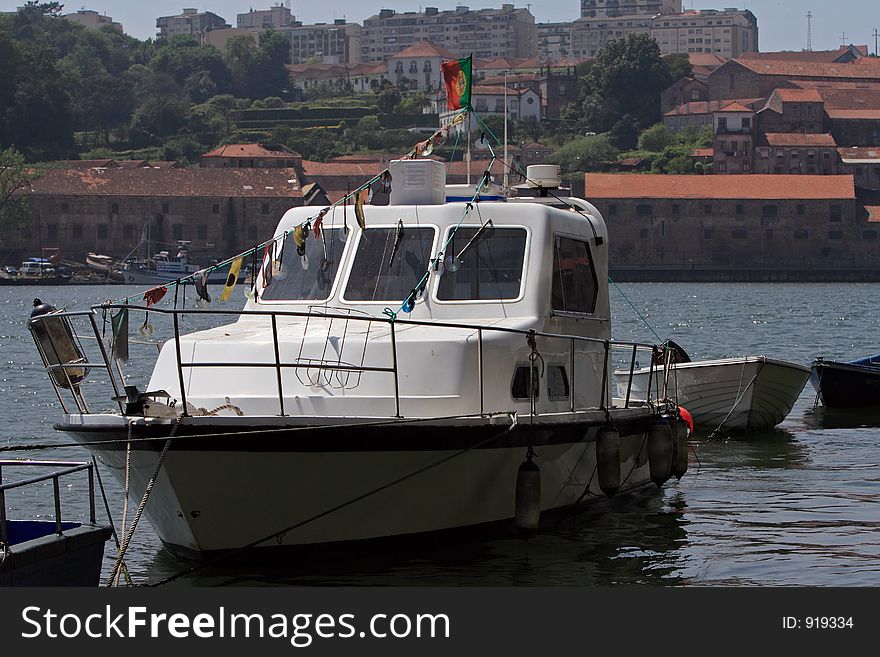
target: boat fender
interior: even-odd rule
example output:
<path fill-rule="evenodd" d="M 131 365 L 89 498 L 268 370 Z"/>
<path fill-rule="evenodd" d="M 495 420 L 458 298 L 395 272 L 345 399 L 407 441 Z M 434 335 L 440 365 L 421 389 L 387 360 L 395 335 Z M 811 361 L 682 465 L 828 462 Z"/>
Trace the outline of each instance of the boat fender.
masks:
<path fill-rule="evenodd" d="M 671 416 L 663 416 L 651 426 L 647 440 L 647 448 L 650 473 L 652 480 L 659 488 L 670 478 L 673 458 L 673 449 L 677 432 L 676 420 Z"/>
<path fill-rule="evenodd" d="M 679 480 L 687 472 L 688 466 L 688 439 L 693 429 L 693 421 L 689 412 L 684 407 L 679 407 L 678 412 L 676 437 L 673 448 L 673 459 L 671 473 Z"/>
<path fill-rule="evenodd" d="M 35 320 L 36 318 L 58 312 L 56 308 L 50 304 L 44 302 L 35 297 L 28 327 L 42 357 L 43 363 L 55 385 L 61 388 L 77 387 L 85 378 L 89 371 L 86 367 L 48 369 L 53 365 L 84 363 L 86 359 L 74 335 L 68 319 L 62 316 Z"/>
<path fill-rule="evenodd" d="M 612 427 L 608 426 L 599 429 L 596 440 L 596 465 L 600 489 L 607 497 L 613 497 L 619 489 L 621 484 L 620 451 L 620 433 Z"/>
<path fill-rule="evenodd" d="M 527 536 L 539 529 L 540 517 L 541 476 L 539 467 L 533 462 L 531 449 L 527 458 L 518 468 L 515 490 L 515 524 L 519 532 Z"/>

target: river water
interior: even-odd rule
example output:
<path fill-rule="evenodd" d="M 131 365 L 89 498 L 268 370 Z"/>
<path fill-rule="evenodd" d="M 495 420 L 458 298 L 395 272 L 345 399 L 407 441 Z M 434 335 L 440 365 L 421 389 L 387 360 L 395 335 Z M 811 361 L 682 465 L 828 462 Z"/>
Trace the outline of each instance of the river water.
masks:
<path fill-rule="evenodd" d="M 660 491 L 625 500 L 612 500 L 611 511 L 578 515 L 526 542 L 514 537 L 487 539 L 356 563 L 288 566 L 240 566 L 205 569 L 178 580 L 190 585 L 335 584 L 372 585 L 595 585 L 626 584 L 721 586 L 727 585 L 880 586 L 880 413 L 830 413 L 813 407 L 815 393 L 808 383 L 788 418 L 774 430 L 762 434 L 693 436 L 690 470 L 681 481 L 670 480 Z M 875 353 L 880 322 L 880 286 L 868 284 L 625 284 L 611 288 L 615 339 L 655 342 L 671 337 L 695 359 L 761 354 L 807 364 L 816 356 L 846 360 Z M 51 428 L 60 410 L 24 324 L 35 296 L 71 310 L 138 291 L 121 286 L 73 286 L 49 288 L 0 287 L 0 401 L 0 446 L 69 441 Z M 126 561 L 135 583 L 155 582 L 178 572 L 185 566 L 164 552 L 146 520 L 138 528 Z M 52 517 L 51 484 L 9 501 L 11 517 Z M 62 489 L 65 515 L 85 517 L 87 510 L 85 479 L 74 479 Z M 89 460 L 87 451 L 71 445 L 49 451 L 7 453 L 0 456 Z M 104 482 L 115 520 L 123 503 L 120 488 L 105 474 Z M 104 578 L 111 568 L 116 553 L 111 541 L 105 551 Z M 147 370 L 132 373 L 142 385 Z M 99 497 L 99 519 L 106 519 Z"/>

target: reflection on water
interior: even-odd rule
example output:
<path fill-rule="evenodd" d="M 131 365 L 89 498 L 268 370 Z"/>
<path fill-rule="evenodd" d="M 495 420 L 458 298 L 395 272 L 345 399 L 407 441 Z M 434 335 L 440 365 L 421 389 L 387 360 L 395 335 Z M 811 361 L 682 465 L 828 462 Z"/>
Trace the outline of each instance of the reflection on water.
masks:
<path fill-rule="evenodd" d="M 343 557 L 316 562 L 217 564 L 177 580 L 182 586 L 245 585 L 608 585 L 622 583 L 649 585 L 769 585 L 880 586 L 880 411 L 812 409 L 816 393 L 808 385 L 784 422 L 771 432 L 692 435 L 690 469 L 683 479 L 629 499 L 613 499 L 591 513 L 570 516 L 527 541 L 508 535 L 437 544 L 364 558 L 355 548 Z M 818 355 L 845 360 L 874 352 L 876 337 L 875 309 L 880 303 L 880 287 L 868 285 L 644 284 L 620 287 L 662 338 L 673 338 L 695 359 L 760 354 L 806 364 Z M 109 297 L 137 293 L 137 289 L 95 286 L 47 290 L 5 288 L 0 299 L 0 344 L 5 366 L 0 375 L 0 395 L 5 413 L 0 418 L 0 446 L 68 441 L 51 429 L 59 410 L 24 324 L 34 295 L 73 310 Z M 165 553 L 146 522 L 141 522 L 126 560 L 135 582 L 161 581 L 189 566 Z M 622 340 L 656 341 L 616 291 L 612 296 L 615 337 Z M 16 504 L 16 513 L 42 514 L 52 510 L 51 484 L 25 504 Z M 14 456 L 68 459 L 89 459 L 83 449 L 72 445 L 52 452 L 16 452 Z M 88 512 L 79 490 L 64 490 L 64 507 L 83 518 Z M 105 473 L 104 482 L 116 519 L 122 504 L 120 488 Z M 110 541 L 105 551 L 104 577 L 109 573 L 116 553 Z M 150 369 L 146 368 L 132 372 L 143 382 Z"/>

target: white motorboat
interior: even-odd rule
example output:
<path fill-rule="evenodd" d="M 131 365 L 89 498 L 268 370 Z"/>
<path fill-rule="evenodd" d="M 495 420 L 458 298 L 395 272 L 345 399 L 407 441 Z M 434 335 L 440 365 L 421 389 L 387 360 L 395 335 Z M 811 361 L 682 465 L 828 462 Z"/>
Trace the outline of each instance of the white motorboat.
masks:
<path fill-rule="evenodd" d="M 125 261 L 122 270 L 124 282 L 128 284 L 139 285 L 162 285 L 178 279 L 190 277 L 183 282 L 190 283 L 194 282 L 191 276 L 204 267 L 189 261 L 188 250 L 189 243 L 181 240 L 178 244 L 177 254 L 173 256 L 166 250 L 162 250 L 145 259 L 130 258 Z M 215 269 L 208 275 L 208 282 L 223 284 L 227 280 L 228 272 L 228 267 L 224 269 Z"/>
<path fill-rule="evenodd" d="M 676 436 L 675 409 L 662 394 L 646 403 L 622 403 L 611 398 L 611 366 L 616 352 L 651 354 L 655 346 L 612 341 L 607 275 L 608 245 L 606 225 L 595 207 L 579 199 L 523 198 L 492 202 L 444 202 L 445 170 L 434 160 L 393 161 L 391 205 L 363 207 L 363 229 L 341 205 L 322 212 L 320 237 L 312 237 L 319 209 L 294 207 L 282 217 L 244 310 L 226 311 L 234 322 L 188 334 L 179 333 L 179 316 L 200 311 L 151 307 L 149 318 L 174 320 L 174 336 L 162 345 L 146 393 L 126 385 L 102 341 L 83 341 L 103 349 L 89 364 L 109 373 L 119 412 L 90 412 L 87 398 L 98 386 L 81 386 L 83 355 L 69 348 L 59 323 L 85 321 L 97 331 L 96 312 L 143 312 L 143 306 L 105 305 L 88 312 L 50 313 L 31 318 L 30 326 L 65 411 L 57 427 L 88 447 L 122 484 L 128 475 L 135 502 L 156 477 L 144 511 L 162 542 L 177 555 L 202 556 L 217 552 L 287 548 L 413 536 L 510 522 L 516 515 L 525 526 L 541 511 L 564 510 L 662 482 L 687 469 L 687 449 Z"/>
<path fill-rule="evenodd" d="M 630 385 L 630 370 L 615 371 L 619 395 L 626 399 L 644 399 L 649 386 L 655 389 L 668 385 L 669 394 L 692 415 L 695 426 L 710 430 L 720 428 L 747 430 L 762 430 L 774 427 L 788 415 L 810 376 L 810 368 L 799 364 L 758 355 L 722 359 L 671 363 L 666 383 L 654 367 L 634 369 Z"/>

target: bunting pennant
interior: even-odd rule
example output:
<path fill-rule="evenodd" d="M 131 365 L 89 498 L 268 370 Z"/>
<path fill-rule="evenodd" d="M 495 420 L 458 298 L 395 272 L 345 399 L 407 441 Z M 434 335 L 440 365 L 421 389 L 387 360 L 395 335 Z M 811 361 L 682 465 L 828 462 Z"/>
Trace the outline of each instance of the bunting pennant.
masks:
<path fill-rule="evenodd" d="M 441 69 L 447 94 L 447 109 L 461 109 L 470 107 L 471 96 L 472 60 L 470 56 L 466 58 L 442 63 Z"/>
<path fill-rule="evenodd" d="M 364 190 L 360 192 L 356 192 L 355 197 L 354 210 L 357 222 L 361 230 L 365 230 L 364 202 L 367 194 L 368 194 L 368 190 Z"/>
<path fill-rule="evenodd" d="M 121 308 L 115 315 L 111 315 L 112 341 L 111 350 L 114 357 L 119 360 L 125 362 L 129 361 L 129 333 L 128 308 Z"/>
<path fill-rule="evenodd" d="M 387 169 L 380 174 L 380 180 L 382 185 L 382 189 L 383 193 L 391 193 L 392 177 L 390 171 Z"/>
<path fill-rule="evenodd" d="M 240 270 L 243 263 L 243 258 L 239 257 L 231 263 L 229 272 L 222 292 L 220 296 L 220 301 L 225 302 L 229 299 L 237 282 Z"/>
<path fill-rule="evenodd" d="M 205 268 L 197 272 L 194 276 L 194 283 L 198 296 L 206 302 L 210 304 L 211 298 L 207 287 L 208 277 L 208 272 Z"/>
<path fill-rule="evenodd" d="M 325 216 L 329 210 L 329 208 L 323 208 L 318 214 L 316 218 L 313 226 L 313 230 L 315 239 L 320 238 L 321 234 L 321 227 Z"/>
<path fill-rule="evenodd" d="M 146 302 L 148 308 L 161 300 L 167 292 L 167 287 L 163 286 L 157 286 L 146 291 L 143 298 Z"/>
<path fill-rule="evenodd" d="M 274 241 L 266 245 L 263 258 L 265 263 L 263 267 L 263 283 L 264 287 L 268 287 L 272 281 L 272 270 L 273 264 L 272 249 L 273 251 Z"/>

